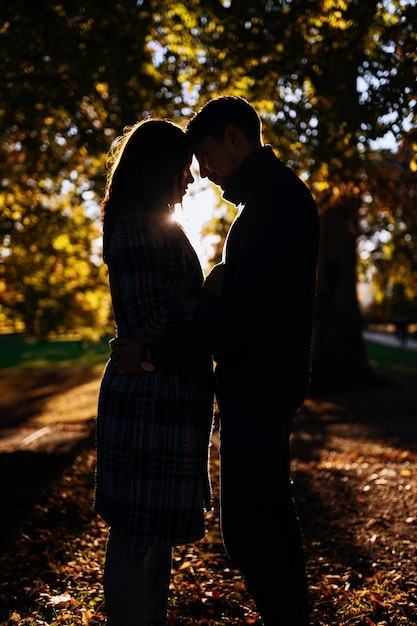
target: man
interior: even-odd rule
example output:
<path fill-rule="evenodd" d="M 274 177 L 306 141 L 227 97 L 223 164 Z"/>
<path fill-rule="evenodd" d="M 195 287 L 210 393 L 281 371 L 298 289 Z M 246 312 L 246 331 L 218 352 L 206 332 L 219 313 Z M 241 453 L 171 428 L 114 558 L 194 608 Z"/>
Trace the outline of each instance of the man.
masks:
<path fill-rule="evenodd" d="M 275 626 L 286 623 L 292 626 L 309 625 L 308 594 L 301 531 L 293 497 L 290 473 L 290 439 L 293 420 L 306 395 L 310 374 L 312 333 L 319 238 L 319 224 L 317 208 L 311 193 L 295 173 L 276 157 L 271 146 L 263 144 L 260 118 L 250 104 L 242 98 L 227 96 L 211 100 L 188 122 L 187 132 L 202 175 L 223 189 L 223 198 L 238 207 L 238 213 L 229 231 L 225 245 L 222 263 L 206 279 L 207 289 L 215 292 L 220 281 L 222 307 L 211 324 L 206 320 L 195 320 L 188 338 L 182 336 L 183 345 L 196 343 L 196 338 L 213 341 L 217 403 L 220 417 L 220 484 L 221 530 L 225 548 L 232 561 L 240 568 L 265 626 Z M 176 345 L 174 337 L 171 344 L 149 347 L 155 367 L 172 357 Z M 129 364 L 126 347 L 122 340 L 119 352 L 116 340 L 113 346 L 118 363 Z M 132 362 L 138 363 L 137 351 Z"/>

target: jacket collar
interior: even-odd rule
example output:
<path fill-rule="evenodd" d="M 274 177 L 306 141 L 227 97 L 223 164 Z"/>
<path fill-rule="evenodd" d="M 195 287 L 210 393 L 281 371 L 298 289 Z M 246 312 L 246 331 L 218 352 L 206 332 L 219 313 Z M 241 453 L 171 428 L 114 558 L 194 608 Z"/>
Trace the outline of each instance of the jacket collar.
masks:
<path fill-rule="evenodd" d="M 228 179 L 223 194 L 223 198 L 237 206 L 245 202 L 256 183 L 277 163 L 277 158 L 273 151 L 272 146 L 269 144 L 258 148 L 251 153 Z"/>

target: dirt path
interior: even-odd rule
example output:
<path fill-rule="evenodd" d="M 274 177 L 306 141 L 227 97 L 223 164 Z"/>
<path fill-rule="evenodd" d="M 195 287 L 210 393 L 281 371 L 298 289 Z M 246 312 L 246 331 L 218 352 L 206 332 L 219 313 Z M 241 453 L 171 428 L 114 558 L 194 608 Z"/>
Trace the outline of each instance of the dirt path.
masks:
<path fill-rule="evenodd" d="M 0 424 L 4 425 L 0 432 L 0 453 L 18 450 L 49 452 L 67 452 L 80 441 L 92 435 L 96 410 L 98 393 L 101 376 L 69 369 L 64 371 L 51 371 L 37 376 L 31 375 L 25 379 L 19 374 L 0 379 Z"/>

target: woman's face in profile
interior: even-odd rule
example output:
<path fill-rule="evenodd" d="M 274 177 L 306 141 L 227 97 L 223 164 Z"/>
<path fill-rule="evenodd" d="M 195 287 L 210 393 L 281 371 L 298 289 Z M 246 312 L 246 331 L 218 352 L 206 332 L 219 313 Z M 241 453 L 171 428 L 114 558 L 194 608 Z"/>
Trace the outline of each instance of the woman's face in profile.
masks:
<path fill-rule="evenodd" d="M 175 183 L 174 188 L 174 195 L 173 204 L 181 203 L 184 196 L 187 190 L 188 185 L 194 183 L 194 178 L 191 172 L 191 160 L 185 166 L 179 178 Z"/>

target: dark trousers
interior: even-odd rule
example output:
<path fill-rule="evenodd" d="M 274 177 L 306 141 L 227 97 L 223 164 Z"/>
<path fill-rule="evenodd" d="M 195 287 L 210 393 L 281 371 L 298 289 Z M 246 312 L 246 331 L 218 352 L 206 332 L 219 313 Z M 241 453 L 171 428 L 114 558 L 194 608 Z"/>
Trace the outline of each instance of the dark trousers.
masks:
<path fill-rule="evenodd" d="M 220 485 L 221 529 L 224 546 L 231 560 L 241 571 L 265 626 L 275 626 L 288 623 L 292 626 L 309 626 L 308 593 L 301 531 L 293 497 L 290 475 L 290 459 L 289 440 L 293 415 L 279 413 L 279 401 L 274 412 L 258 398 L 258 403 L 245 402 L 245 392 L 238 394 L 229 383 L 224 393 L 218 388 L 217 396 L 220 418 Z"/>

